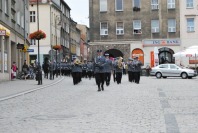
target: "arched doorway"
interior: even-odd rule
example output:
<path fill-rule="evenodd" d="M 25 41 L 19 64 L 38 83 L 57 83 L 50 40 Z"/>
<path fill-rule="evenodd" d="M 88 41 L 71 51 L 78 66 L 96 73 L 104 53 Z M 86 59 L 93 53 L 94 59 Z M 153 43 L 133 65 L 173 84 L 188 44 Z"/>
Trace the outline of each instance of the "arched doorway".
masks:
<path fill-rule="evenodd" d="M 142 49 L 137 48 L 133 50 L 132 53 L 132 58 L 135 58 L 133 57 L 138 56 L 139 60 L 144 64 L 144 53 Z"/>
<path fill-rule="evenodd" d="M 165 47 L 161 48 L 159 50 L 159 64 L 170 63 L 175 63 L 175 58 L 173 57 L 174 51 L 172 49 Z"/>
<path fill-rule="evenodd" d="M 105 50 L 104 55 L 107 53 L 108 53 L 110 58 L 112 58 L 121 57 L 119 56 L 123 57 L 123 53 L 119 50 L 115 49 L 110 49 L 106 51 Z"/>

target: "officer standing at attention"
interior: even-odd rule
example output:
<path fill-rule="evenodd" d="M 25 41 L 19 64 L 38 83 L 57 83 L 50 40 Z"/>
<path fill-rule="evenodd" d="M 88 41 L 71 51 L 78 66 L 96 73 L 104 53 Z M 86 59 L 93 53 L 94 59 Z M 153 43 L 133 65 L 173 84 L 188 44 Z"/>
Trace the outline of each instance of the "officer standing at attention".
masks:
<path fill-rule="evenodd" d="M 140 78 L 141 66 L 144 65 L 140 62 L 142 61 L 139 61 L 137 55 L 134 59 L 133 63 L 134 65 L 134 71 L 135 83 L 138 84 L 139 84 Z"/>
<path fill-rule="evenodd" d="M 102 56 L 102 50 L 97 50 L 97 56 L 94 61 L 94 71 L 95 75 L 96 83 L 98 86 L 98 91 L 102 91 L 100 90 L 104 91 L 104 77 L 105 79 L 104 72 L 105 58 L 106 57 Z"/>
<path fill-rule="evenodd" d="M 106 85 L 109 86 L 110 84 L 111 77 L 112 67 L 112 62 L 109 58 L 109 54 L 107 53 L 105 54 L 106 62 L 104 66 L 105 72 L 105 77 Z"/>

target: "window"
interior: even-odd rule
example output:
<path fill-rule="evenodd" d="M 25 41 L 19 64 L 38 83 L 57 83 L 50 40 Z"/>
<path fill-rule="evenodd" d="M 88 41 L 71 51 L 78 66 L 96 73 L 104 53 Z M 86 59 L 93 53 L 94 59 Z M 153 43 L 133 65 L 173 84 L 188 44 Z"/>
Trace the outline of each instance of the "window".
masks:
<path fill-rule="evenodd" d="M 36 45 L 36 40 L 35 39 L 31 39 L 31 45 Z"/>
<path fill-rule="evenodd" d="M 108 35 L 108 23 L 106 22 L 101 22 L 100 25 L 100 35 Z"/>
<path fill-rule="evenodd" d="M 158 0 L 151 0 L 151 8 L 152 10 L 156 10 L 159 9 L 159 5 Z"/>
<path fill-rule="evenodd" d="M 116 27 L 116 35 L 123 35 L 124 33 L 124 26 L 123 22 L 117 22 Z"/>
<path fill-rule="evenodd" d="M 194 18 L 187 18 L 187 32 L 194 32 Z"/>
<path fill-rule="evenodd" d="M 177 69 L 177 66 L 175 65 L 170 65 L 170 69 Z"/>
<path fill-rule="evenodd" d="M 100 12 L 106 12 L 107 10 L 107 0 L 100 0 Z"/>
<path fill-rule="evenodd" d="M 21 16 L 21 27 L 24 28 L 24 16 Z"/>
<path fill-rule="evenodd" d="M 35 22 L 36 21 L 35 18 L 36 20 L 35 11 L 30 11 L 30 22 Z"/>
<path fill-rule="evenodd" d="M 186 8 L 193 8 L 193 0 L 186 0 Z"/>
<path fill-rule="evenodd" d="M 9 12 L 7 11 L 9 11 L 8 4 L 8 0 L 3 1 L 5 2 L 5 12 L 8 16 Z"/>
<path fill-rule="evenodd" d="M 154 33 L 158 33 L 159 31 L 159 20 L 151 20 L 151 25 L 152 31 L 150 32 Z"/>
<path fill-rule="evenodd" d="M 123 11 L 123 0 L 115 0 L 116 2 L 115 7 L 116 5 L 116 11 Z"/>
<path fill-rule="evenodd" d="M 15 11 L 12 10 L 11 13 L 11 19 L 15 21 Z"/>
<path fill-rule="evenodd" d="M 2 10 L 2 0 L 0 0 L 0 10 Z"/>
<path fill-rule="evenodd" d="M 140 11 L 140 0 L 134 0 L 133 3 L 133 11 Z"/>
<path fill-rule="evenodd" d="M 163 64 L 158 67 L 160 68 L 168 68 L 168 65 L 167 64 Z"/>
<path fill-rule="evenodd" d="M 174 9 L 175 7 L 175 0 L 168 0 L 167 5 L 168 9 Z"/>
<path fill-rule="evenodd" d="M 134 20 L 133 23 L 133 34 L 142 34 L 141 27 L 141 20 Z"/>
<path fill-rule="evenodd" d="M 17 24 L 20 25 L 21 23 L 20 16 L 20 12 L 17 12 Z"/>
<path fill-rule="evenodd" d="M 168 19 L 168 32 L 176 32 L 176 20 L 174 19 Z"/>

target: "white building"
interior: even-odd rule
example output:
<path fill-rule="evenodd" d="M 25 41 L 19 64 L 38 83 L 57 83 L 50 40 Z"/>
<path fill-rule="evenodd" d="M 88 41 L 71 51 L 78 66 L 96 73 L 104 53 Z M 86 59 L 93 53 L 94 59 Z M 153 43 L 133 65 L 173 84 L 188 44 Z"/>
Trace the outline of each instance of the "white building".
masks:
<path fill-rule="evenodd" d="M 178 52 L 184 50 L 189 47 L 192 46 L 197 45 L 198 47 L 198 6 L 198 0 L 181 0 L 180 3 L 180 32 L 181 46 L 179 51 L 175 51 Z M 176 59 L 176 63 L 179 64 L 181 64 L 187 66 L 189 65 L 189 60 L 194 60 L 193 58 L 185 57 L 187 58 L 183 57 L 184 58 L 177 57 Z M 192 63 L 191 65 L 193 65 Z"/>
<path fill-rule="evenodd" d="M 43 1 L 38 3 L 38 7 L 39 23 L 39 29 L 45 32 L 46 34 L 46 38 L 39 41 L 40 55 L 40 60 L 41 64 L 42 64 L 45 58 L 46 58 L 54 60 L 55 58 L 53 55 L 53 59 L 50 56 L 53 44 L 54 45 L 61 45 L 60 42 L 60 30 L 61 26 L 60 23 L 61 19 L 61 15 L 60 0 L 53 0 L 50 2 L 43 0 Z M 38 30 L 37 8 L 37 1 L 35 0 L 30 0 L 29 11 L 30 9 L 30 33 L 34 32 Z M 36 41 L 32 40 L 31 43 L 30 49 L 32 49 L 35 51 L 31 53 L 30 54 L 30 60 L 32 64 L 33 62 L 37 60 L 38 52 L 38 41 Z"/>

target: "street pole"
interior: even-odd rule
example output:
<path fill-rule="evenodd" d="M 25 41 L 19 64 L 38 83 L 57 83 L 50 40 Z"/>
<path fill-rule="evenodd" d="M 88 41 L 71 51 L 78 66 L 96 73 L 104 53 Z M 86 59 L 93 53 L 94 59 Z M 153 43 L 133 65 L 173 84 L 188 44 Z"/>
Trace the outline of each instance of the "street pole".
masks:
<path fill-rule="evenodd" d="M 56 15 L 55 22 L 55 28 L 56 40 L 56 46 L 57 44 L 57 28 L 56 30 L 57 26 L 57 17 Z M 56 77 L 58 77 L 57 68 L 57 49 L 56 52 Z"/>
<path fill-rule="evenodd" d="M 50 1 L 50 40 L 51 52 L 51 56 L 50 69 L 50 80 L 51 80 L 55 79 L 53 77 L 53 62 L 54 64 L 53 58 L 53 54 L 52 41 L 52 34 L 51 36 L 52 30 L 52 22 L 51 17 L 52 19 L 51 14 L 51 4 L 52 4 Z"/>
<path fill-rule="evenodd" d="M 42 74 L 40 60 L 40 55 L 39 42 L 39 38 L 38 40 L 38 63 L 37 67 L 38 71 L 38 85 L 41 85 L 42 83 Z M 39 0 L 37 0 L 37 27 L 38 29 L 37 30 L 39 31 Z"/>

